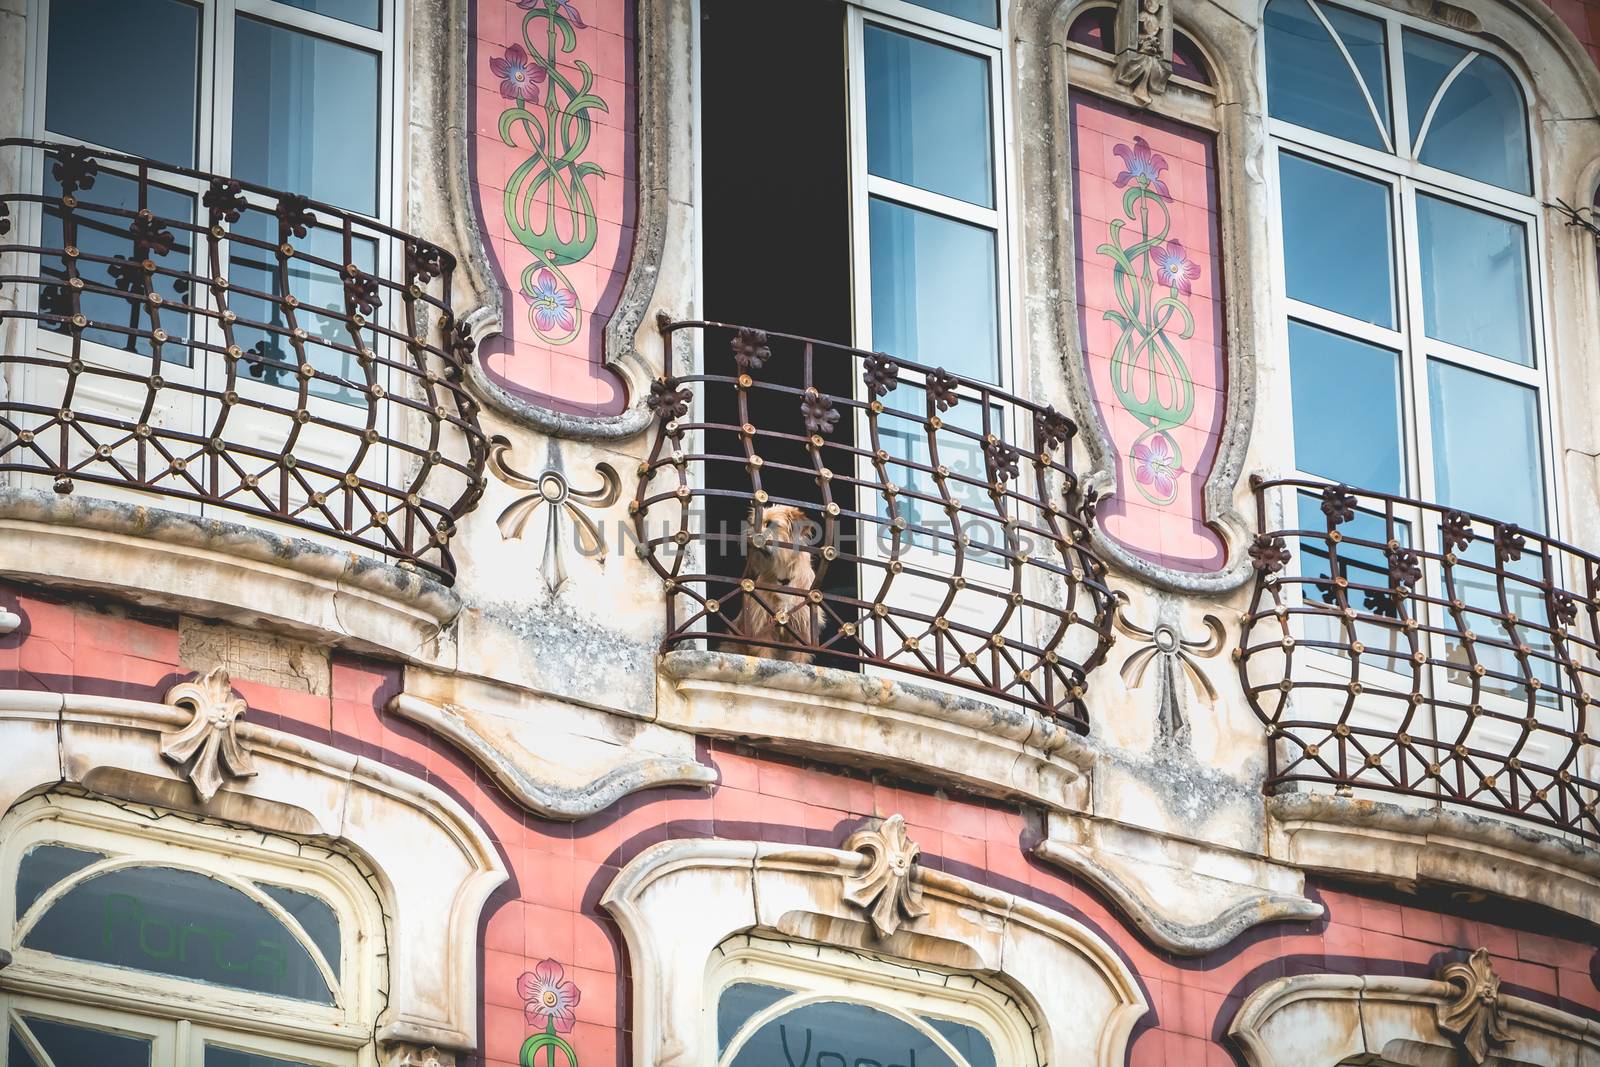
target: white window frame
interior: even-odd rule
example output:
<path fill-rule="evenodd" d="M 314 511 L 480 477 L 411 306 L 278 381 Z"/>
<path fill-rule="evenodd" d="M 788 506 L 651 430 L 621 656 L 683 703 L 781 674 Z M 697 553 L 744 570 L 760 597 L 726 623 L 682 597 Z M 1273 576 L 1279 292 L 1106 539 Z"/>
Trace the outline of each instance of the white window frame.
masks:
<path fill-rule="evenodd" d="M 0 927 L 12 932 L 13 960 L 0 974 L 0 1030 L 19 1011 L 153 1038 L 151 1067 L 202 1067 L 205 1041 L 322 1067 L 373 1067 L 373 1025 L 386 975 L 381 951 L 383 916 L 369 875 L 338 854 L 270 833 L 240 831 L 196 819 L 69 796 L 47 796 L 23 803 L 6 816 L 0 853 Z M 341 962 L 332 1006 L 59 956 L 22 946 L 29 928 L 71 887 L 105 870 L 133 866 L 163 866 L 198 872 L 253 897 L 293 931 L 299 928 L 276 903 L 252 886 L 259 881 L 315 895 L 333 908 L 340 924 Z M 102 853 L 108 857 L 48 888 L 21 917 L 16 914 L 16 879 L 21 860 L 33 846 L 59 844 Z M 0 1038 L 0 1067 L 7 1067 L 5 1042 Z"/>
<path fill-rule="evenodd" d="M 1035 1025 L 1018 999 L 970 974 L 944 971 L 833 947 L 741 934 L 719 946 L 708 974 L 706 1022 L 709 1028 L 705 1048 L 718 1049 L 718 1007 L 725 991 L 737 983 L 752 982 L 794 990 L 795 994 L 757 1013 L 741 1025 L 728 1049 L 717 1057 L 718 1067 L 726 1067 L 735 1060 L 746 1039 L 771 1020 L 805 1005 L 823 1001 L 842 1001 L 867 1006 L 898 1018 L 921 1030 L 928 1029 L 919 1017 L 930 1016 L 960 1023 L 979 1031 L 990 1042 L 997 1063 L 1012 1067 L 1032 1067 L 1040 1062 Z M 965 1062 L 955 1050 L 942 1049 L 955 1063 Z"/>

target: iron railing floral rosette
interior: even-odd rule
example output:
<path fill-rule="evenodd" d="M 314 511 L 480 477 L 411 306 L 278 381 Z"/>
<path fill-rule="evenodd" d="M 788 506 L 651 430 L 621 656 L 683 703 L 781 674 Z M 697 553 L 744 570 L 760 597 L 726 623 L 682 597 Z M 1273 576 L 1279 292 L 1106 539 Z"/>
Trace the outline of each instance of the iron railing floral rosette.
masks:
<path fill-rule="evenodd" d="M 26 486 L 32 477 L 65 495 L 91 485 L 154 494 L 212 514 L 218 509 L 360 547 L 449 582 L 454 574 L 449 538 L 482 491 L 487 444 L 463 378 L 472 347 L 456 324 L 448 298 L 455 259 L 432 244 L 337 207 L 230 178 L 77 145 L 0 139 L 11 187 L 0 191 L 0 365 L 9 387 L 0 405 L 0 478 Z"/>
<path fill-rule="evenodd" d="M 1260 534 L 1249 549 L 1256 571 L 1253 602 L 1243 617 L 1236 659 L 1245 693 L 1270 732 L 1268 792 L 1304 785 L 1331 785 L 1346 795 L 1377 791 L 1506 816 L 1600 841 L 1600 747 L 1590 735 L 1592 707 L 1600 690 L 1600 557 L 1517 525 L 1402 496 L 1296 479 L 1254 480 Z M 1292 519 L 1277 529 L 1268 520 L 1270 499 L 1287 505 Z"/>
<path fill-rule="evenodd" d="M 1089 539 L 1094 500 L 1072 469 L 1073 422 L 1059 412 L 943 370 L 810 338 L 712 322 L 662 322 L 666 367 L 647 400 L 657 420 L 654 441 L 631 505 L 640 552 L 669 585 L 666 649 L 704 647 L 861 670 L 885 669 L 1024 706 L 1086 731 L 1083 698 L 1090 674 L 1106 658 L 1115 603 Z M 767 546 L 804 552 L 812 573 L 802 586 L 748 569 L 746 534 L 776 508 L 797 508 L 806 517 L 805 536 Z M 740 628 L 749 611 L 757 613 L 764 626 Z M 708 353 L 704 372 L 695 372 L 695 349 Z"/>

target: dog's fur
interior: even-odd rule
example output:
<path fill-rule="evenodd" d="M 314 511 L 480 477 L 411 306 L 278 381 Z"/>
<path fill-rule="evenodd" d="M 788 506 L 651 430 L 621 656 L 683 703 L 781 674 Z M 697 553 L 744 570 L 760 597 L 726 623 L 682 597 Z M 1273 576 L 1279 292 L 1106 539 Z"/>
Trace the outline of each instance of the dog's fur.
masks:
<path fill-rule="evenodd" d="M 803 541 L 808 521 L 803 511 L 793 506 L 779 505 L 764 509 L 762 528 L 756 530 L 754 511 L 746 518 L 749 537 L 743 577 L 756 583 L 756 590 L 742 594 L 742 604 L 733 629 L 736 634 L 755 640 L 805 644 L 814 644 L 817 630 L 817 610 L 803 595 L 813 585 L 815 571 L 811 554 L 799 546 Z M 729 650 L 795 663 L 811 663 L 811 653 L 729 642 Z M 762 586 L 782 586 L 802 592 L 779 592 Z M 786 613 L 786 624 L 779 625 L 776 614 Z"/>

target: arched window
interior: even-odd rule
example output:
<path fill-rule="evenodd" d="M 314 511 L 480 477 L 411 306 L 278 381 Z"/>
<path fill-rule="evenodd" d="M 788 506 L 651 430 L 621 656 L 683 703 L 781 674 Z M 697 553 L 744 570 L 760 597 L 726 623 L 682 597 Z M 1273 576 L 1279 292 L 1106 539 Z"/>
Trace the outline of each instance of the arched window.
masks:
<path fill-rule="evenodd" d="M 137 815 L 109 805 L 69 798 L 26 803 L 8 816 L 1 860 L 7 888 L 0 914 L 6 921 L 15 961 L 0 976 L 0 1019 L 5 1020 L 4 1067 L 354 1067 L 368 1065 L 382 919 L 357 867 L 330 853 L 258 834 L 243 842 L 221 828 L 174 816 Z"/>
<path fill-rule="evenodd" d="M 724 944 L 712 975 L 718 1067 L 769 1067 L 784 1063 L 814 1067 L 1019 1067 L 1039 1063 L 1026 1014 L 1010 995 L 969 975 L 946 974 L 853 952 L 741 935 Z"/>

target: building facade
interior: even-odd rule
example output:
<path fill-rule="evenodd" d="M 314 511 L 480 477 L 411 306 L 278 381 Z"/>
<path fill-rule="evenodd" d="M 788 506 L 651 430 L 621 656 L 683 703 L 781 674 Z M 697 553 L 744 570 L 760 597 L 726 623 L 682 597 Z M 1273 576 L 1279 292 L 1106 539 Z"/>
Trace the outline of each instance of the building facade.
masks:
<path fill-rule="evenodd" d="M 1479 1067 L 1600 1063 L 1600 273 L 1600 2 L 1549 0 L 0 0 L 0 1067 Z"/>

